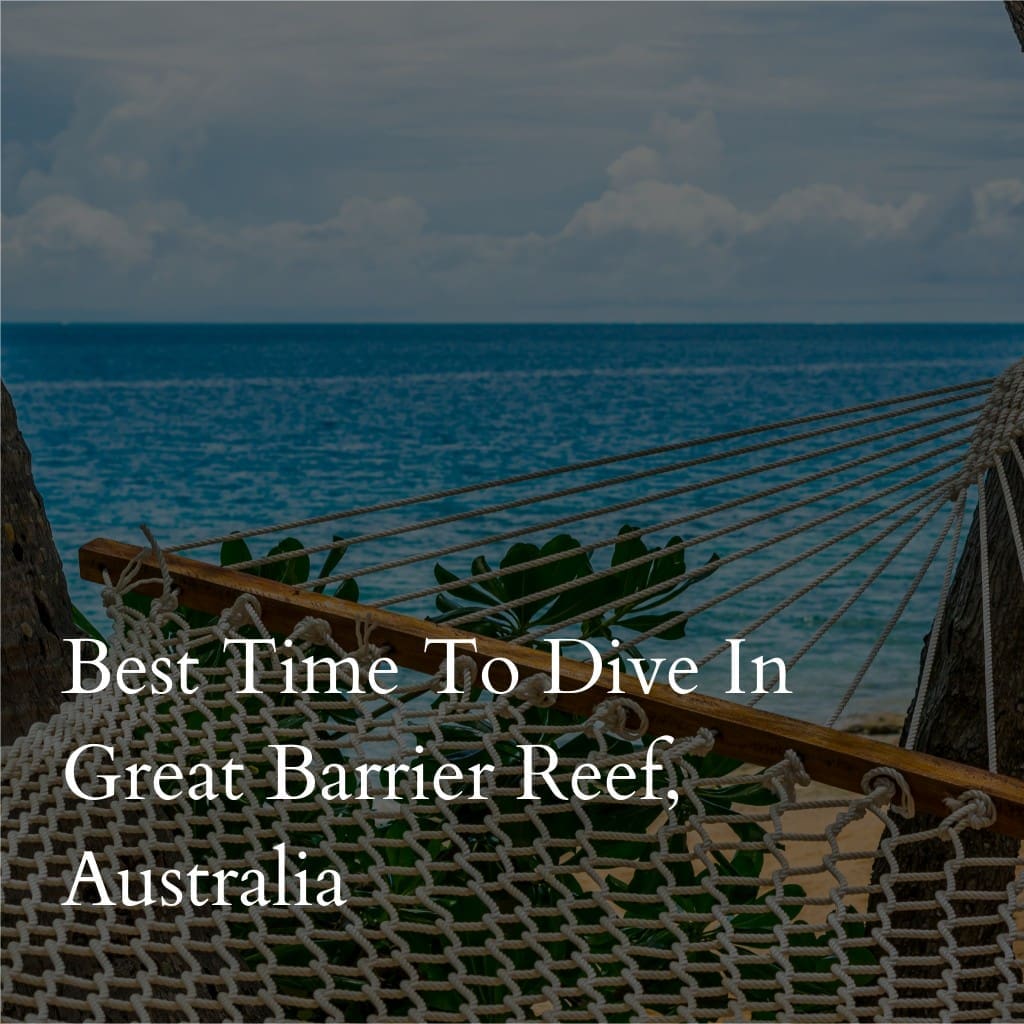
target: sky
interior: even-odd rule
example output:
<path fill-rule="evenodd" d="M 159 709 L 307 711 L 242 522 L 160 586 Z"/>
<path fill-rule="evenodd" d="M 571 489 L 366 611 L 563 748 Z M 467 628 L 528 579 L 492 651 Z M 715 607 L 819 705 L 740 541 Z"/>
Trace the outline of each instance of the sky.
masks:
<path fill-rule="evenodd" d="M 2 118 L 3 314 L 6 320 L 750 321 L 1023 320 L 1024 311 L 1024 58 L 1000 3 L 888 4 L 3 4 Z"/>

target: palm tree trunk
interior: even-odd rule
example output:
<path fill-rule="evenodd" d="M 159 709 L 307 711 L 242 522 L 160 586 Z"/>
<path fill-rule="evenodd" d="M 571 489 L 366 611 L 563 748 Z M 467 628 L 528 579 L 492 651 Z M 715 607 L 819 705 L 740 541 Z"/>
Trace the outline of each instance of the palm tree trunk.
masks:
<path fill-rule="evenodd" d="M 976 510 L 947 600 L 930 683 L 922 711 L 916 749 L 986 769 L 988 745 L 986 731 L 980 526 Z M 1010 514 L 998 473 L 990 470 L 985 485 L 987 511 L 992 653 L 998 769 L 1003 774 L 1024 778 L 1024 578 L 1011 531 Z M 938 978 L 947 964 L 940 955 L 944 942 L 938 928 L 943 912 L 916 909 L 892 915 L 892 928 L 924 929 L 932 933 L 926 937 L 890 939 L 901 957 L 916 956 L 932 958 L 932 962 L 901 969 L 901 980 Z M 895 851 L 901 874 L 923 872 L 940 879 L 952 847 L 944 841 L 930 840 L 899 847 Z M 962 834 L 966 857 L 1015 858 L 1021 842 L 992 829 L 967 829 Z M 1014 877 L 1013 866 L 976 866 L 958 871 L 955 887 L 961 892 L 1004 893 Z M 958 946 L 993 947 L 1004 925 L 990 923 L 956 928 Z M 1003 456 L 1003 466 L 1017 520 L 1024 514 L 1024 475 L 1012 450 Z M 946 886 L 944 881 L 898 882 L 894 891 L 901 902 L 933 899 L 935 891 Z M 957 903 L 958 917 L 993 915 L 996 903 L 979 895 L 970 908 L 964 900 Z M 902 834 L 908 835 L 937 827 L 941 819 L 921 812 L 899 827 Z M 960 980 L 961 991 L 990 985 L 992 979 Z M 984 953 L 960 959 L 966 967 L 984 967 Z M 875 883 L 888 868 L 883 858 L 876 860 L 874 878 Z M 924 989 L 913 992 L 908 984 L 905 995 L 921 994 Z M 920 695 L 920 679 L 911 712 Z M 908 717 L 901 742 L 907 741 Z"/>
<path fill-rule="evenodd" d="M 76 635 L 67 585 L 42 500 L 33 481 L 30 454 L 19 429 L 13 402 L 5 385 L 0 385 L 2 396 L 2 551 L 3 600 L 0 609 L 0 634 L 4 695 L 0 725 L 0 743 L 6 746 L 28 730 L 32 724 L 53 714 L 61 703 L 63 690 L 70 684 L 70 650 L 62 640 Z"/>
<path fill-rule="evenodd" d="M 1022 50 L 1024 52 L 1024 2 L 1021 0 L 1004 0 L 1005 7 L 1009 16 Z"/>

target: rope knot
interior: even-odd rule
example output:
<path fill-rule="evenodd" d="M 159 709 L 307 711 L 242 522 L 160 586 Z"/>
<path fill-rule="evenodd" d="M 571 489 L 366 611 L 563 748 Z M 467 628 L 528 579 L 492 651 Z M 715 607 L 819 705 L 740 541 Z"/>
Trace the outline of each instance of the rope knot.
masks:
<path fill-rule="evenodd" d="M 685 748 L 687 755 L 699 757 L 703 757 L 708 755 L 713 751 L 715 743 L 715 733 L 706 727 L 702 727 L 696 731 L 686 744 Z"/>
<path fill-rule="evenodd" d="M 164 592 L 161 596 L 154 598 L 151 606 L 151 610 L 154 615 L 161 618 L 171 615 L 178 609 L 179 603 L 179 596 L 176 590 L 172 589 Z"/>
<path fill-rule="evenodd" d="M 642 707 L 630 698 L 619 698 L 606 700 L 597 706 L 585 725 L 583 731 L 589 738 L 596 739 L 600 733 L 606 731 L 627 740 L 640 739 L 648 731 L 648 718 Z M 629 721 L 630 714 L 634 717 L 635 724 L 631 725 Z"/>
<path fill-rule="evenodd" d="M 516 692 L 525 702 L 537 707 L 552 707 L 556 702 L 556 696 L 551 690 L 552 679 L 547 674 L 538 673 L 528 677 L 517 685 Z"/>
<path fill-rule="evenodd" d="M 979 830 L 989 827 L 995 823 L 997 815 L 994 805 L 990 797 L 980 790 L 967 790 L 959 796 L 945 799 L 944 803 L 950 810 L 950 816 L 944 824 L 951 825 L 962 821 L 968 827 Z"/>
<path fill-rule="evenodd" d="M 811 780 L 798 753 L 791 749 L 787 749 L 782 759 L 767 772 L 765 784 L 769 785 L 776 780 L 782 786 L 787 802 L 792 803 L 796 801 L 796 791 L 798 787 L 802 788 L 808 786 Z"/>
<path fill-rule="evenodd" d="M 877 790 L 882 798 L 890 803 L 891 810 L 902 817 L 911 819 L 915 812 L 915 803 L 908 783 L 901 773 L 891 767 L 880 766 L 868 771 L 862 778 L 862 791 L 868 795 L 873 795 Z"/>
<path fill-rule="evenodd" d="M 372 643 L 371 637 L 376 625 L 369 621 L 357 621 L 354 625 L 355 638 L 356 642 L 355 647 L 356 651 L 363 652 L 372 660 L 388 653 L 389 648 L 385 646 L 379 646 Z"/>
<path fill-rule="evenodd" d="M 331 626 L 325 620 L 313 617 L 304 617 L 295 627 L 292 632 L 292 639 L 297 640 L 306 640 L 316 646 L 327 646 L 332 638 Z"/>
<path fill-rule="evenodd" d="M 236 631 L 247 625 L 255 625 L 259 620 L 261 613 L 261 607 L 258 601 L 253 595 L 243 594 L 238 596 L 230 607 L 222 613 L 221 622 L 228 628 Z"/>

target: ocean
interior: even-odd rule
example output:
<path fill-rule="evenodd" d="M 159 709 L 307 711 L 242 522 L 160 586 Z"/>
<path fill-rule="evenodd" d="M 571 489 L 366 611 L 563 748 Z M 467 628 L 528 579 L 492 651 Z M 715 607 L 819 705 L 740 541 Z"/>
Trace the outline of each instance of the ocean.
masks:
<path fill-rule="evenodd" d="M 1023 325 L 193 325 L 7 324 L 2 329 L 3 376 L 12 393 L 75 602 L 92 618 L 102 619 L 98 589 L 77 579 L 76 550 L 82 542 L 99 535 L 142 543 L 137 526 L 145 521 L 164 545 L 174 543 L 827 410 L 994 375 L 1024 353 Z M 875 635 L 907 582 L 906 572 L 880 582 L 835 633 L 819 659 L 803 663 L 799 692 L 782 711 L 818 718 L 826 712 L 860 642 Z M 932 573 L 896 634 L 882 674 L 866 678 L 860 710 L 903 710 L 909 700 L 937 583 Z M 791 618 L 771 642 L 793 650 L 826 609 L 812 605 Z M 651 482 L 638 481 L 612 495 L 581 498 L 577 507 L 639 495 Z M 412 587 L 432 583 L 431 563 L 424 563 L 397 582 Z M 737 625 L 713 616 L 700 624 L 711 639 Z M 466 534 L 441 530 L 429 538 L 434 547 Z M 770 588 L 741 610 L 754 612 L 774 595 Z M 473 552 L 445 562 L 466 574 Z M 376 528 L 403 521 L 394 511 L 371 523 Z M 511 513 L 497 519 L 501 529 L 518 522 Z M 644 525 L 642 509 L 622 520 Z M 387 596 L 368 582 L 364 596 Z"/>

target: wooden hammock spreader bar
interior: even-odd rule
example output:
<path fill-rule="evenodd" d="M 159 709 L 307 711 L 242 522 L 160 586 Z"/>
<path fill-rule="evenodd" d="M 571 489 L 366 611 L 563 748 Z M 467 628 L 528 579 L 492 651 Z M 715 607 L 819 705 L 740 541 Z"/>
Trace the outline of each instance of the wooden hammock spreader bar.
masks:
<path fill-rule="evenodd" d="M 621 690 L 645 709 L 651 734 L 688 735 L 703 727 L 716 733 L 715 751 L 762 767 L 777 763 L 790 750 L 797 752 L 812 780 L 859 793 L 864 773 L 879 766 L 892 767 L 908 781 L 917 808 L 943 817 L 949 810 L 943 801 L 970 789 L 988 794 L 997 812 L 996 831 L 1024 840 L 1024 782 L 966 765 L 701 694 L 644 693 L 637 680 L 622 673 Z M 274 632 L 287 633 L 306 615 L 326 620 L 340 646 L 351 649 L 356 645 L 356 624 L 373 625 L 372 642 L 385 648 L 401 666 L 433 675 L 443 658 L 443 648 L 424 649 L 425 638 L 475 638 L 477 662 L 503 657 L 517 666 L 521 677 L 550 671 L 550 654 L 388 611 L 297 589 L 283 583 L 169 554 L 165 559 L 184 605 L 215 616 L 245 593 L 258 599 L 263 623 Z M 159 565 L 149 550 L 107 539 L 96 539 L 80 548 L 80 569 L 83 580 L 104 583 L 104 571 L 115 581 L 133 558 L 143 553 L 142 564 L 156 571 Z M 613 679 L 607 670 L 594 686 L 579 694 L 559 694 L 558 707 L 586 717 L 607 696 Z M 563 659 L 560 663 L 561 678 L 584 684 L 590 679 L 590 666 Z M 159 594 L 161 584 L 138 587 L 141 593 Z M 474 656 L 467 646 L 459 652 Z"/>

